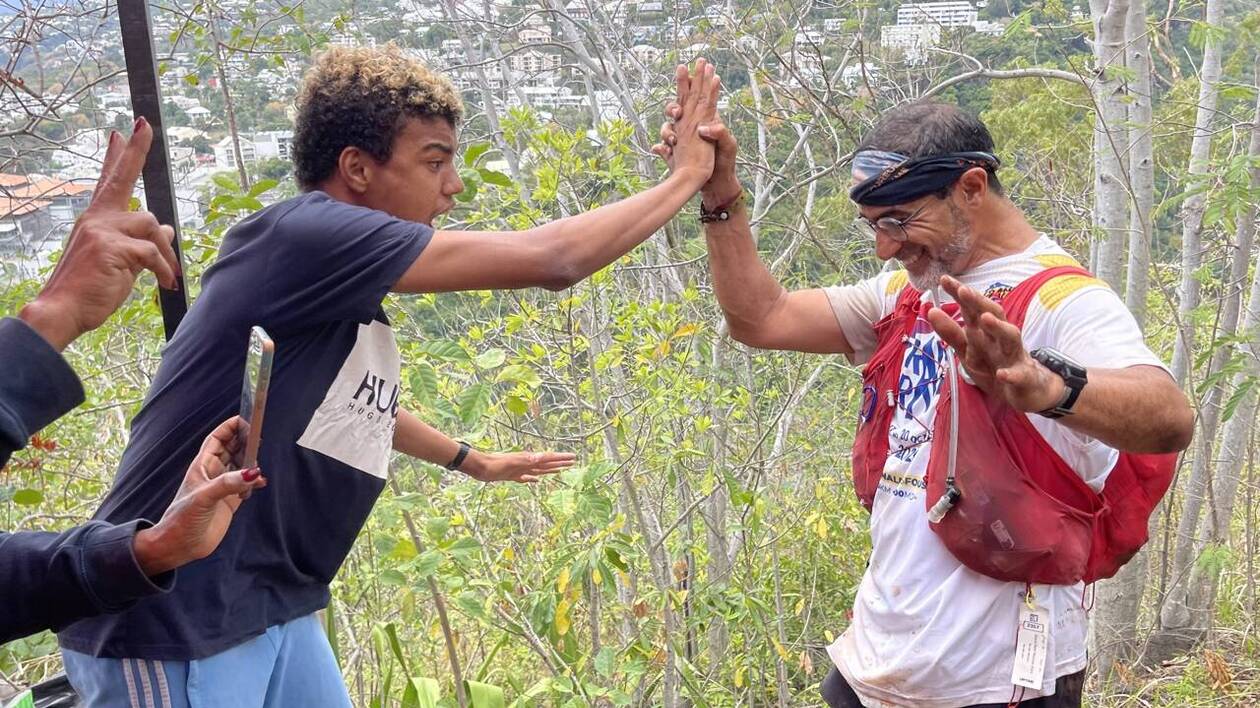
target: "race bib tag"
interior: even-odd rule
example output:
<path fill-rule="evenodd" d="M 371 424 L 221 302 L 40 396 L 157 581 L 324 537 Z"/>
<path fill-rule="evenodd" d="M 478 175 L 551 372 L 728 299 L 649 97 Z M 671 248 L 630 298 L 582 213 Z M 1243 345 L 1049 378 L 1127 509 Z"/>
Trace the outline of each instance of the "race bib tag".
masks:
<path fill-rule="evenodd" d="M 1015 658 L 1011 682 L 1015 685 L 1040 690 L 1044 682 L 1044 673 L 1047 657 L 1049 632 L 1051 619 L 1048 610 L 1039 602 L 1030 588 L 1020 606 L 1019 621 L 1015 651 Z"/>

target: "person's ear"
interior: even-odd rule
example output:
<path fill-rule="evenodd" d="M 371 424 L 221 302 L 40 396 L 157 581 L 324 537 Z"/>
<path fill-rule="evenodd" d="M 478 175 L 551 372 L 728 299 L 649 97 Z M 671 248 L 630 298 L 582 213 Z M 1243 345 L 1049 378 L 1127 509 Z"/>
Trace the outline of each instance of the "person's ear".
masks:
<path fill-rule="evenodd" d="M 966 207 L 973 208 L 979 207 L 989 192 L 988 179 L 988 173 L 984 168 L 974 167 L 964 172 L 958 181 L 956 192 Z"/>
<path fill-rule="evenodd" d="M 362 195 L 366 192 L 371 181 L 372 159 L 357 147 L 350 146 L 343 149 L 338 158 L 337 171 L 342 180 L 352 192 Z"/>

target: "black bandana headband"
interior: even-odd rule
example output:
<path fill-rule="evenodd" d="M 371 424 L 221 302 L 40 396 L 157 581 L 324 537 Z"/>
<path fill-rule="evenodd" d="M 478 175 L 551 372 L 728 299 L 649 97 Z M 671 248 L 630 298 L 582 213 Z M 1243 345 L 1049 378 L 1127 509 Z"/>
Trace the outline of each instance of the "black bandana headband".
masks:
<path fill-rule="evenodd" d="M 852 174 L 855 183 L 850 192 L 850 198 L 857 204 L 868 206 L 888 206 L 906 203 L 951 185 L 967 170 L 978 166 L 994 173 L 1000 165 L 998 157 L 986 152 L 960 152 L 926 156 L 912 159 L 897 153 L 868 150 L 859 152 L 853 157 Z"/>

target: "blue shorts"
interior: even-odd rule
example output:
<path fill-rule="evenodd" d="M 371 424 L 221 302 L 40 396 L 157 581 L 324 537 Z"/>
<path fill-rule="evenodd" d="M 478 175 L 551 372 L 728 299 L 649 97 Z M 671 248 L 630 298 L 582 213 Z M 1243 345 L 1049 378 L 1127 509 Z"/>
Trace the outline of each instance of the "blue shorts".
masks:
<path fill-rule="evenodd" d="M 262 635 L 220 653 L 201 659 L 189 661 L 96 658 L 62 648 L 66 673 L 85 706 L 96 708 L 240 708 L 303 706 L 350 708 L 351 702 L 322 626 L 314 614 L 268 628 Z"/>

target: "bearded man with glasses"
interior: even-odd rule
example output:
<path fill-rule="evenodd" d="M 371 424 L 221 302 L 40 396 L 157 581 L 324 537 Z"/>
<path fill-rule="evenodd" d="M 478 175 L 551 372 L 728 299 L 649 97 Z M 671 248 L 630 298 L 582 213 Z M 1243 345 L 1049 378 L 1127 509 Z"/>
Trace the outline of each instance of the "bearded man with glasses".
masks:
<path fill-rule="evenodd" d="M 888 111 L 854 150 L 850 196 L 859 209 L 856 229 L 872 240 L 877 257 L 902 265 L 859 283 L 792 291 L 784 290 L 759 258 L 735 168 L 736 142 L 720 121 L 699 129 L 718 146 L 714 173 L 703 189 L 701 209 L 716 295 L 734 339 L 756 348 L 844 354 L 856 364 L 884 357 L 893 385 L 885 390 L 871 386 L 868 368 L 854 460 L 855 491 L 870 511 L 871 555 L 856 596 L 850 625 L 827 650 L 834 666 L 820 688 L 830 706 L 906 706 L 946 708 L 1017 704 L 1040 707 L 1080 706 L 1086 659 L 1087 614 L 1082 583 L 1045 585 L 997 579 L 966 566 L 931 528 L 959 497 L 950 481 L 948 503 L 928 505 L 928 469 L 938 400 L 956 355 L 964 379 L 1032 424 L 1027 435 L 1039 437 L 1089 489 L 1098 494 L 1124 453 L 1169 453 L 1187 447 L 1193 424 L 1189 405 L 1120 299 L 1105 284 L 1079 271 L 1043 281 L 1052 267 L 1079 266 L 1071 255 L 1031 225 L 1002 190 L 993 140 L 982 122 L 951 105 L 921 101 Z M 1001 301 L 1028 279 L 1031 294 L 1021 328 L 1006 320 Z M 1037 611 L 1038 643 L 1022 644 L 1026 606 Z M 668 121 L 654 151 L 669 161 L 674 137 Z M 881 444 L 880 454 L 858 459 L 864 433 Z M 682 96 L 666 108 L 669 120 L 681 119 Z M 962 424 L 953 429 L 966 438 L 972 430 Z M 838 622 L 845 608 L 828 608 Z"/>

